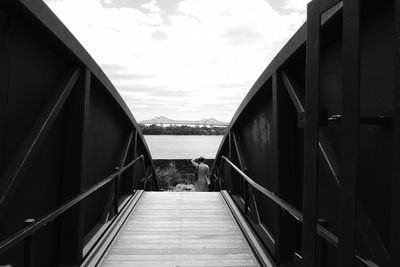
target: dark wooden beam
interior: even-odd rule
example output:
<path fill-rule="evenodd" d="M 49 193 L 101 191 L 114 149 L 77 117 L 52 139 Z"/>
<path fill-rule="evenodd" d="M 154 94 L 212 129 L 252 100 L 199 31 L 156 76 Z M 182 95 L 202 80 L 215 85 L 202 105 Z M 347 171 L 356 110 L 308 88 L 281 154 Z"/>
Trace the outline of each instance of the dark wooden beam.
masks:
<path fill-rule="evenodd" d="M 91 74 L 89 70 L 85 69 L 84 73 L 79 79 L 67 102 L 66 109 L 66 113 L 64 171 L 62 183 L 62 202 L 65 202 L 77 195 L 84 189 L 83 185 L 87 174 L 88 162 L 87 156 L 88 152 L 87 140 L 88 134 L 90 94 Z M 82 262 L 83 238 L 83 231 L 84 215 L 81 202 L 64 214 L 60 219 L 60 223 L 59 238 L 60 242 L 59 251 L 59 264 L 65 266 L 78 265 Z"/>
<path fill-rule="evenodd" d="M 279 117 L 279 110 L 280 100 L 278 91 L 280 90 L 278 83 L 278 74 L 275 72 L 272 76 L 272 116 L 271 145 L 272 153 L 271 168 L 272 180 L 274 183 L 273 190 L 279 191 L 280 168 L 279 167 L 280 150 L 279 143 L 281 137 L 279 134 L 279 127 L 278 123 Z M 280 221 L 281 214 L 281 210 L 279 208 L 274 210 L 274 223 L 277 227 L 277 232 L 275 233 L 276 241 L 276 248 L 277 252 L 275 256 L 278 262 L 281 262 L 281 248 L 282 244 L 280 236 L 281 232 Z"/>
<path fill-rule="evenodd" d="M 229 193 L 234 194 L 236 193 L 233 188 L 232 173 L 232 172 L 229 168 L 229 177 L 225 177 L 225 180 L 229 182 L 227 183 L 228 187 L 227 189 Z M 232 159 L 233 154 L 232 151 L 232 133 L 233 132 L 229 131 L 228 136 L 228 157 L 231 161 Z"/>
<path fill-rule="evenodd" d="M 9 84 L 9 71 L 11 58 L 10 56 L 11 52 L 10 39 L 10 28 L 6 14 L 0 11 L 0 58 L 2 59 L 0 62 L 0 151 L 5 151 L 6 140 L 7 118 L 8 108 L 7 108 Z M 4 172 L 5 167 L 6 157 L 5 153 L 0 153 L 0 174 Z"/>
<path fill-rule="evenodd" d="M 234 179 L 233 184 L 238 188 L 237 191 L 239 195 L 241 195 L 242 199 L 244 199 L 244 211 L 247 215 L 248 209 L 248 201 L 250 192 L 247 184 L 239 175 L 239 177 L 234 173 L 230 172 L 232 176 L 232 179 Z M 238 161 L 240 167 L 242 171 L 248 172 L 248 171 L 245 165 L 245 161 L 236 138 L 236 133 L 233 131 L 231 131 L 231 140 L 234 152 L 232 156 L 234 156 L 235 155 Z"/>
<path fill-rule="evenodd" d="M 357 214 L 359 230 L 370 252 L 378 262 L 382 264 L 390 262 L 390 258 L 385 246 L 370 217 L 367 213 L 362 203 L 357 199 Z M 318 144 L 320 153 L 328 167 L 338 186 L 340 186 L 342 179 L 339 160 L 329 141 L 324 129 L 320 127 L 319 132 L 319 140 Z M 286 87 L 290 87 L 296 99 L 301 99 L 303 98 L 299 89 L 299 86 L 294 80 L 289 73 L 282 73 L 282 78 Z M 303 102 L 299 101 L 300 107 L 303 107 Z"/>
<path fill-rule="evenodd" d="M 134 135 L 133 152 L 133 158 L 136 158 L 137 152 L 138 136 L 137 129 L 135 129 Z M 136 172 L 136 168 L 133 168 L 132 173 L 132 182 L 133 190 L 137 189 L 136 188 L 136 183 L 135 179 L 137 171 Z"/>
<path fill-rule="evenodd" d="M 392 166 L 392 181 L 391 218 L 390 245 L 390 254 L 393 266 L 400 266 L 400 193 L 400 118 L 400 1 L 398 0 L 395 3 L 395 30 L 396 28 L 395 37 L 395 54 L 394 58 L 395 62 L 395 80 L 393 106 L 394 107 L 393 122 L 393 146 L 392 153 L 393 157 Z"/>
<path fill-rule="evenodd" d="M 114 208 L 119 206 L 118 205 L 118 187 L 114 186 L 119 183 L 114 183 L 116 182 L 112 183 L 109 189 L 109 192 L 106 204 L 103 213 L 101 220 L 102 223 L 106 223 L 109 219 L 112 206 L 114 205 Z M 120 160 L 119 162 L 118 169 L 121 169 L 124 165 L 130 148 L 133 135 L 133 132 L 130 132 L 125 141 L 122 150 Z M 121 176 L 121 174 L 115 179 L 119 180 Z"/>
<path fill-rule="evenodd" d="M 305 100 L 303 95 L 299 90 L 300 86 L 296 83 L 294 79 L 289 78 L 287 74 L 283 71 L 281 73 L 282 80 L 296 110 L 298 115 L 298 127 L 300 127 L 304 128 L 305 124 L 305 111 L 304 106 Z"/>
<path fill-rule="evenodd" d="M 235 147 L 236 152 L 239 162 L 240 167 L 242 171 L 245 171 L 247 168 L 245 159 L 240 146 L 237 139 L 237 134 L 235 132 L 231 132 L 232 134 L 232 140 Z"/>
<path fill-rule="evenodd" d="M 131 131 L 125 141 L 125 142 L 121 156 L 118 168 L 121 169 L 124 165 L 130 148 L 133 135 L 133 132 Z M 121 175 L 120 173 L 115 181 L 114 186 L 114 195 L 113 199 L 116 215 L 118 212 L 118 207 L 119 191 L 118 193 L 119 188 L 118 184 L 121 177 Z"/>
<path fill-rule="evenodd" d="M 335 152 L 332 147 L 327 137 L 324 129 L 320 128 L 319 131 L 319 139 L 318 143 L 319 151 L 337 183 L 340 184 L 339 180 L 340 174 L 340 164 Z M 288 93 L 298 113 L 298 120 L 304 120 L 304 97 L 300 90 L 300 86 L 296 82 L 289 73 L 282 72 L 282 79 Z M 301 127 L 305 127 L 302 124 Z"/>
<path fill-rule="evenodd" d="M 147 170 L 146 163 L 144 158 L 142 158 L 141 161 L 142 171 L 144 175 L 143 178 L 142 177 L 140 178 L 143 179 L 143 190 L 146 191 L 147 183 L 147 173 L 148 175 Z"/>
<path fill-rule="evenodd" d="M 133 178 L 134 168 L 129 169 L 126 173 L 122 174 L 122 178 L 119 179 L 122 186 L 120 186 L 121 190 L 122 190 L 120 194 L 121 196 L 126 194 L 130 195 L 133 194 L 134 190 L 133 191 L 134 186 L 132 176 Z M 132 128 L 130 129 L 129 142 L 128 149 L 125 156 L 124 163 L 122 164 L 126 164 L 125 163 L 128 158 L 135 158 L 134 152 L 134 148 L 135 136 L 136 129 Z M 122 153 L 121 156 L 122 158 Z"/>
<path fill-rule="evenodd" d="M 306 51 L 307 55 L 306 76 L 306 100 L 305 107 L 306 117 L 304 143 L 304 170 L 303 193 L 303 205 L 304 219 L 302 231 L 302 250 L 303 266 L 314 267 L 316 263 L 316 236 L 317 214 L 317 197 L 318 157 L 319 125 L 319 100 L 320 44 L 320 14 L 315 1 L 308 3 L 307 16 L 307 36 Z"/>
<path fill-rule="evenodd" d="M 248 185 L 246 181 L 241 178 L 243 177 L 238 177 L 234 174 L 233 173 L 236 184 L 238 184 L 240 194 L 241 194 L 244 199 L 244 211 L 247 215 L 248 209 L 249 201 L 249 195 L 251 195 L 251 188 L 248 188 Z M 245 172 L 248 173 L 248 169 L 247 169 L 244 157 L 240 146 L 238 142 L 236 132 L 232 131 L 231 132 L 231 136 L 232 140 L 231 140 L 235 149 L 235 153 L 239 163 L 240 169 Z M 239 180 L 238 182 L 236 181 Z"/>
<path fill-rule="evenodd" d="M 297 112 L 299 113 L 303 113 L 305 112 L 304 105 L 305 101 L 304 96 L 300 91 L 300 87 L 296 82 L 295 80 L 291 78 L 289 74 L 282 70 L 281 74 L 282 80 L 289 95 Z"/>
<path fill-rule="evenodd" d="M 335 181 L 340 187 L 340 181 L 341 173 L 339 160 L 329 141 L 324 129 L 320 128 L 319 131 L 319 140 L 318 144 L 320 153 L 332 175 L 332 176 L 335 180 Z"/>
<path fill-rule="evenodd" d="M 229 152 L 228 150 L 228 156 L 231 161 L 232 159 L 232 132 L 229 132 L 229 136 L 228 147 Z"/>
<path fill-rule="evenodd" d="M 391 261 L 389 253 L 386 248 L 374 224 L 359 199 L 357 199 L 357 222 L 358 230 L 363 238 L 364 241 L 369 250 L 369 251 L 372 256 L 376 261 L 379 266 L 397 266 L 395 265 L 391 265 Z"/>
<path fill-rule="evenodd" d="M 338 236 L 339 240 L 338 253 L 338 266 L 351 267 L 355 264 L 356 237 L 357 193 L 358 170 L 360 107 L 360 4 L 359 0 L 343 0 L 343 88 L 342 113 L 343 115 L 341 127 L 341 165 L 342 181 L 339 192 L 339 219 Z"/>
<path fill-rule="evenodd" d="M 24 258 L 23 262 L 25 267 L 33 267 L 36 265 L 35 262 L 35 253 L 34 248 L 35 248 L 33 236 L 28 236 L 24 241 L 24 248 L 23 250 Z M 24 223 L 24 227 L 27 227 L 33 224 L 36 221 L 33 219 L 26 219 Z"/>
<path fill-rule="evenodd" d="M 381 263 L 389 262 L 389 255 L 370 217 L 366 212 L 361 202 L 357 199 L 357 213 L 359 229 L 367 245 L 371 254 Z M 323 128 L 319 128 L 319 152 L 330 170 L 332 176 L 335 180 L 337 185 L 340 186 L 342 180 L 339 160 L 329 141 Z M 303 99 L 299 86 L 291 76 L 290 73 L 282 72 L 282 78 L 287 89 L 291 91 L 295 99 Z M 304 103 L 299 100 L 299 111 L 303 110 Z"/>
<path fill-rule="evenodd" d="M 61 110 L 71 91 L 77 81 L 80 74 L 80 69 L 76 69 L 67 78 L 46 105 L 21 144 L 0 180 L 0 217 L 3 216 L 14 196 L 18 188 L 24 177 L 29 166 L 35 159 L 35 157 L 39 149 L 44 142 L 52 126 Z"/>
<path fill-rule="evenodd" d="M 242 186 L 244 182 L 244 189 L 246 190 L 245 195 L 245 203 L 248 201 L 247 205 L 245 204 L 245 212 L 247 209 L 247 207 L 249 207 L 251 212 L 249 215 L 252 220 L 256 223 L 260 223 L 260 219 L 258 211 L 257 204 L 252 188 L 248 186 L 247 182 L 240 177 Z M 237 134 L 236 132 L 232 131 L 232 139 L 235 149 L 239 162 L 240 168 L 244 173 L 248 174 L 248 170 L 245 157 L 244 157 L 242 148 L 238 141 Z"/>
<path fill-rule="evenodd" d="M 377 260 L 377 261 L 385 266 L 390 262 L 390 258 L 388 252 L 373 223 L 370 217 L 367 213 L 362 203 L 357 198 L 357 212 L 358 228 L 370 252 Z M 339 160 L 327 137 L 324 129 L 320 127 L 319 134 L 319 151 L 330 171 L 338 186 L 340 186 L 342 179 Z M 289 73 L 282 75 L 285 86 L 292 87 L 291 91 L 296 95 L 295 99 L 302 99 L 301 93 L 298 88 L 298 84 L 291 77 Z M 304 105 L 300 100 L 300 107 Z"/>

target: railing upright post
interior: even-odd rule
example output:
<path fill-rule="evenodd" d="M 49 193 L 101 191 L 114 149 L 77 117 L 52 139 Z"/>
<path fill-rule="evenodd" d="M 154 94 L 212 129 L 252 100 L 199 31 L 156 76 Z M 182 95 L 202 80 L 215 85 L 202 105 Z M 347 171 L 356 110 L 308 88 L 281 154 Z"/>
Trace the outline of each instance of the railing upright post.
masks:
<path fill-rule="evenodd" d="M 114 196 L 113 203 L 115 215 L 118 215 L 119 211 L 118 210 L 118 195 L 119 191 L 118 193 L 119 181 L 119 174 L 114 180 Z M 114 168 L 117 170 L 119 170 L 119 167 Z"/>
<path fill-rule="evenodd" d="M 149 190 L 152 191 L 153 191 L 153 186 L 150 174 L 148 175 L 150 176 L 146 176 L 146 179 L 149 183 Z"/>
<path fill-rule="evenodd" d="M 228 138 L 228 156 L 229 160 L 232 160 L 232 133 L 233 132 L 229 131 Z M 230 168 L 229 171 L 229 188 L 227 188 L 229 192 L 229 193 L 233 194 L 235 193 L 233 189 L 232 176 L 232 172 Z"/>
<path fill-rule="evenodd" d="M 222 162 L 222 157 L 219 162 L 219 165 L 217 161 L 216 169 L 218 178 L 218 179 L 217 183 L 218 181 L 219 190 L 222 190 L 223 189 L 222 185 L 223 173 L 221 170 Z"/>
<path fill-rule="evenodd" d="M 144 185 L 143 190 L 146 190 L 147 182 L 147 177 L 146 166 L 144 158 L 144 156 L 142 156 L 141 163 L 142 161 L 142 166 L 144 174 L 144 181 L 143 179 Z"/>
<path fill-rule="evenodd" d="M 307 32 L 306 55 L 306 93 L 305 114 L 306 118 L 304 136 L 304 159 L 303 200 L 303 205 L 304 219 L 302 229 L 302 256 L 303 262 L 302 266 L 312 267 L 316 266 L 315 256 L 316 240 L 316 236 L 318 192 L 318 152 L 319 130 L 319 111 L 320 105 L 319 101 L 320 69 L 320 28 L 321 22 L 320 11 L 317 5 L 319 2 L 313 1 L 308 4 L 307 11 Z"/>
<path fill-rule="evenodd" d="M 342 266 L 346 267 L 355 266 L 355 253 L 357 245 L 357 194 L 359 175 L 359 154 L 360 132 L 359 126 L 360 122 L 360 20 L 360 0 L 344 0 L 343 5 L 343 61 L 342 112 L 343 115 L 341 125 L 341 167 L 342 181 L 339 190 L 339 207 L 338 234 L 339 239 L 338 254 L 338 266 Z"/>
<path fill-rule="evenodd" d="M 147 178 L 145 175 L 144 180 L 144 186 L 143 190 L 146 190 L 147 184 Z"/>
<path fill-rule="evenodd" d="M 133 157 L 136 158 L 137 154 L 138 134 L 137 129 L 135 129 L 134 138 L 134 148 Z M 135 185 L 136 187 L 135 181 L 136 165 L 134 165 L 133 167 L 132 176 L 132 180 L 133 190 L 134 192 L 136 188 Z"/>
<path fill-rule="evenodd" d="M 29 235 L 24 241 L 24 266 L 27 267 L 33 267 L 34 265 L 34 253 L 33 248 L 34 248 L 33 244 L 32 235 Z M 35 219 L 26 219 L 24 223 L 24 227 L 25 227 L 29 226 L 35 222 Z"/>
<path fill-rule="evenodd" d="M 245 187 L 245 200 L 244 198 L 245 202 L 245 214 L 248 214 L 248 210 L 249 194 L 248 190 L 249 190 L 248 182 L 244 179 L 243 179 Z"/>
<path fill-rule="evenodd" d="M 321 236 L 319 239 L 319 258 L 320 258 L 319 262 L 319 266 L 327 266 L 328 262 L 327 260 L 328 258 L 328 254 L 327 256 L 328 251 L 327 242 Z M 320 225 L 326 229 L 328 229 L 328 221 L 325 219 L 319 219 L 318 221 L 319 225 Z"/>
<path fill-rule="evenodd" d="M 399 229 L 400 221 L 400 181 L 399 176 L 400 178 L 400 1 L 395 1 L 395 7 L 396 43 L 395 66 L 395 83 L 393 104 L 394 110 L 393 146 L 392 177 L 392 188 L 391 211 L 391 215 L 390 254 L 393 266 L 400 266 L 400 227 Z"/>
<path fill-rule="evenodd" d="M 223 188 L 223 176 L 220 175 L 218 181 L 219 186 L 219 190 L 222 190 Z"/>

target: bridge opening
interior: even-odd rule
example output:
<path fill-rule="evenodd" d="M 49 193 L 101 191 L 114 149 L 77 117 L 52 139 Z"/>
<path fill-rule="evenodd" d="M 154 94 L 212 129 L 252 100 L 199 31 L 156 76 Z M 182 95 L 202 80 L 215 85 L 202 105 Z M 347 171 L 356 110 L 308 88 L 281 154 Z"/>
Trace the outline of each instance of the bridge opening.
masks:
<path fill-rule="evenodd" d="M 400 266 L 400 211 L 399 207 L 400 173 L 400 65 L 399 61 L 400 7 L 398 1 L 314 0 L 308 6 L 307 21 L 276 56 L 254 84 L 235 114 L 220 144 L 212 166 L 210 192 L 160 192 L 161 183 L 145 138 L 126 104 L 97 64 L 72 35 L 42 2 L 28 0 L 6 1 L 0 3 L 0 193 L 0 265 L 29 266 L 242 266 Z"/>

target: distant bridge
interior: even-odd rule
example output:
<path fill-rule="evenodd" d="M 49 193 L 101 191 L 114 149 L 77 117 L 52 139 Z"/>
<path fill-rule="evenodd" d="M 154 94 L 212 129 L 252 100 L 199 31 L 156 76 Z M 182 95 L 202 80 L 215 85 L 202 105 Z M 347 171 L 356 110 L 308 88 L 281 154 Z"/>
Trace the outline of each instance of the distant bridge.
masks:
<path fill-rule="evenodd" d="M 197 121 L 183 120 L 174 120 L 161 116 L 159 117 L 155 117 L 151 119 L 139 122 L 140 124 L 149 125 L 159 125 L 163 126 L 174 125 L 187 125 L 200 126 L 221 127 L 225 127 L 229 125 L 228 123 L 219 121 L 213 118 L 206 119 L 202 119 Z"/>

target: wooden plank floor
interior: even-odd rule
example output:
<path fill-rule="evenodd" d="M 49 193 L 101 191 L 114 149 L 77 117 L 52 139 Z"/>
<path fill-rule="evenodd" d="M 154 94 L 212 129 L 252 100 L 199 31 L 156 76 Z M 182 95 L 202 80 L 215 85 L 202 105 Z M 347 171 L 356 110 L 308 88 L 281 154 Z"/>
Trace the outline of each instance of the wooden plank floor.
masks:
<path fill-rule="evenodd" d="M 130 216 L 102 261 L 102 266 L 183 266 L 259 266 L 246 241 L 219 192 L 146 192 Z"/>

